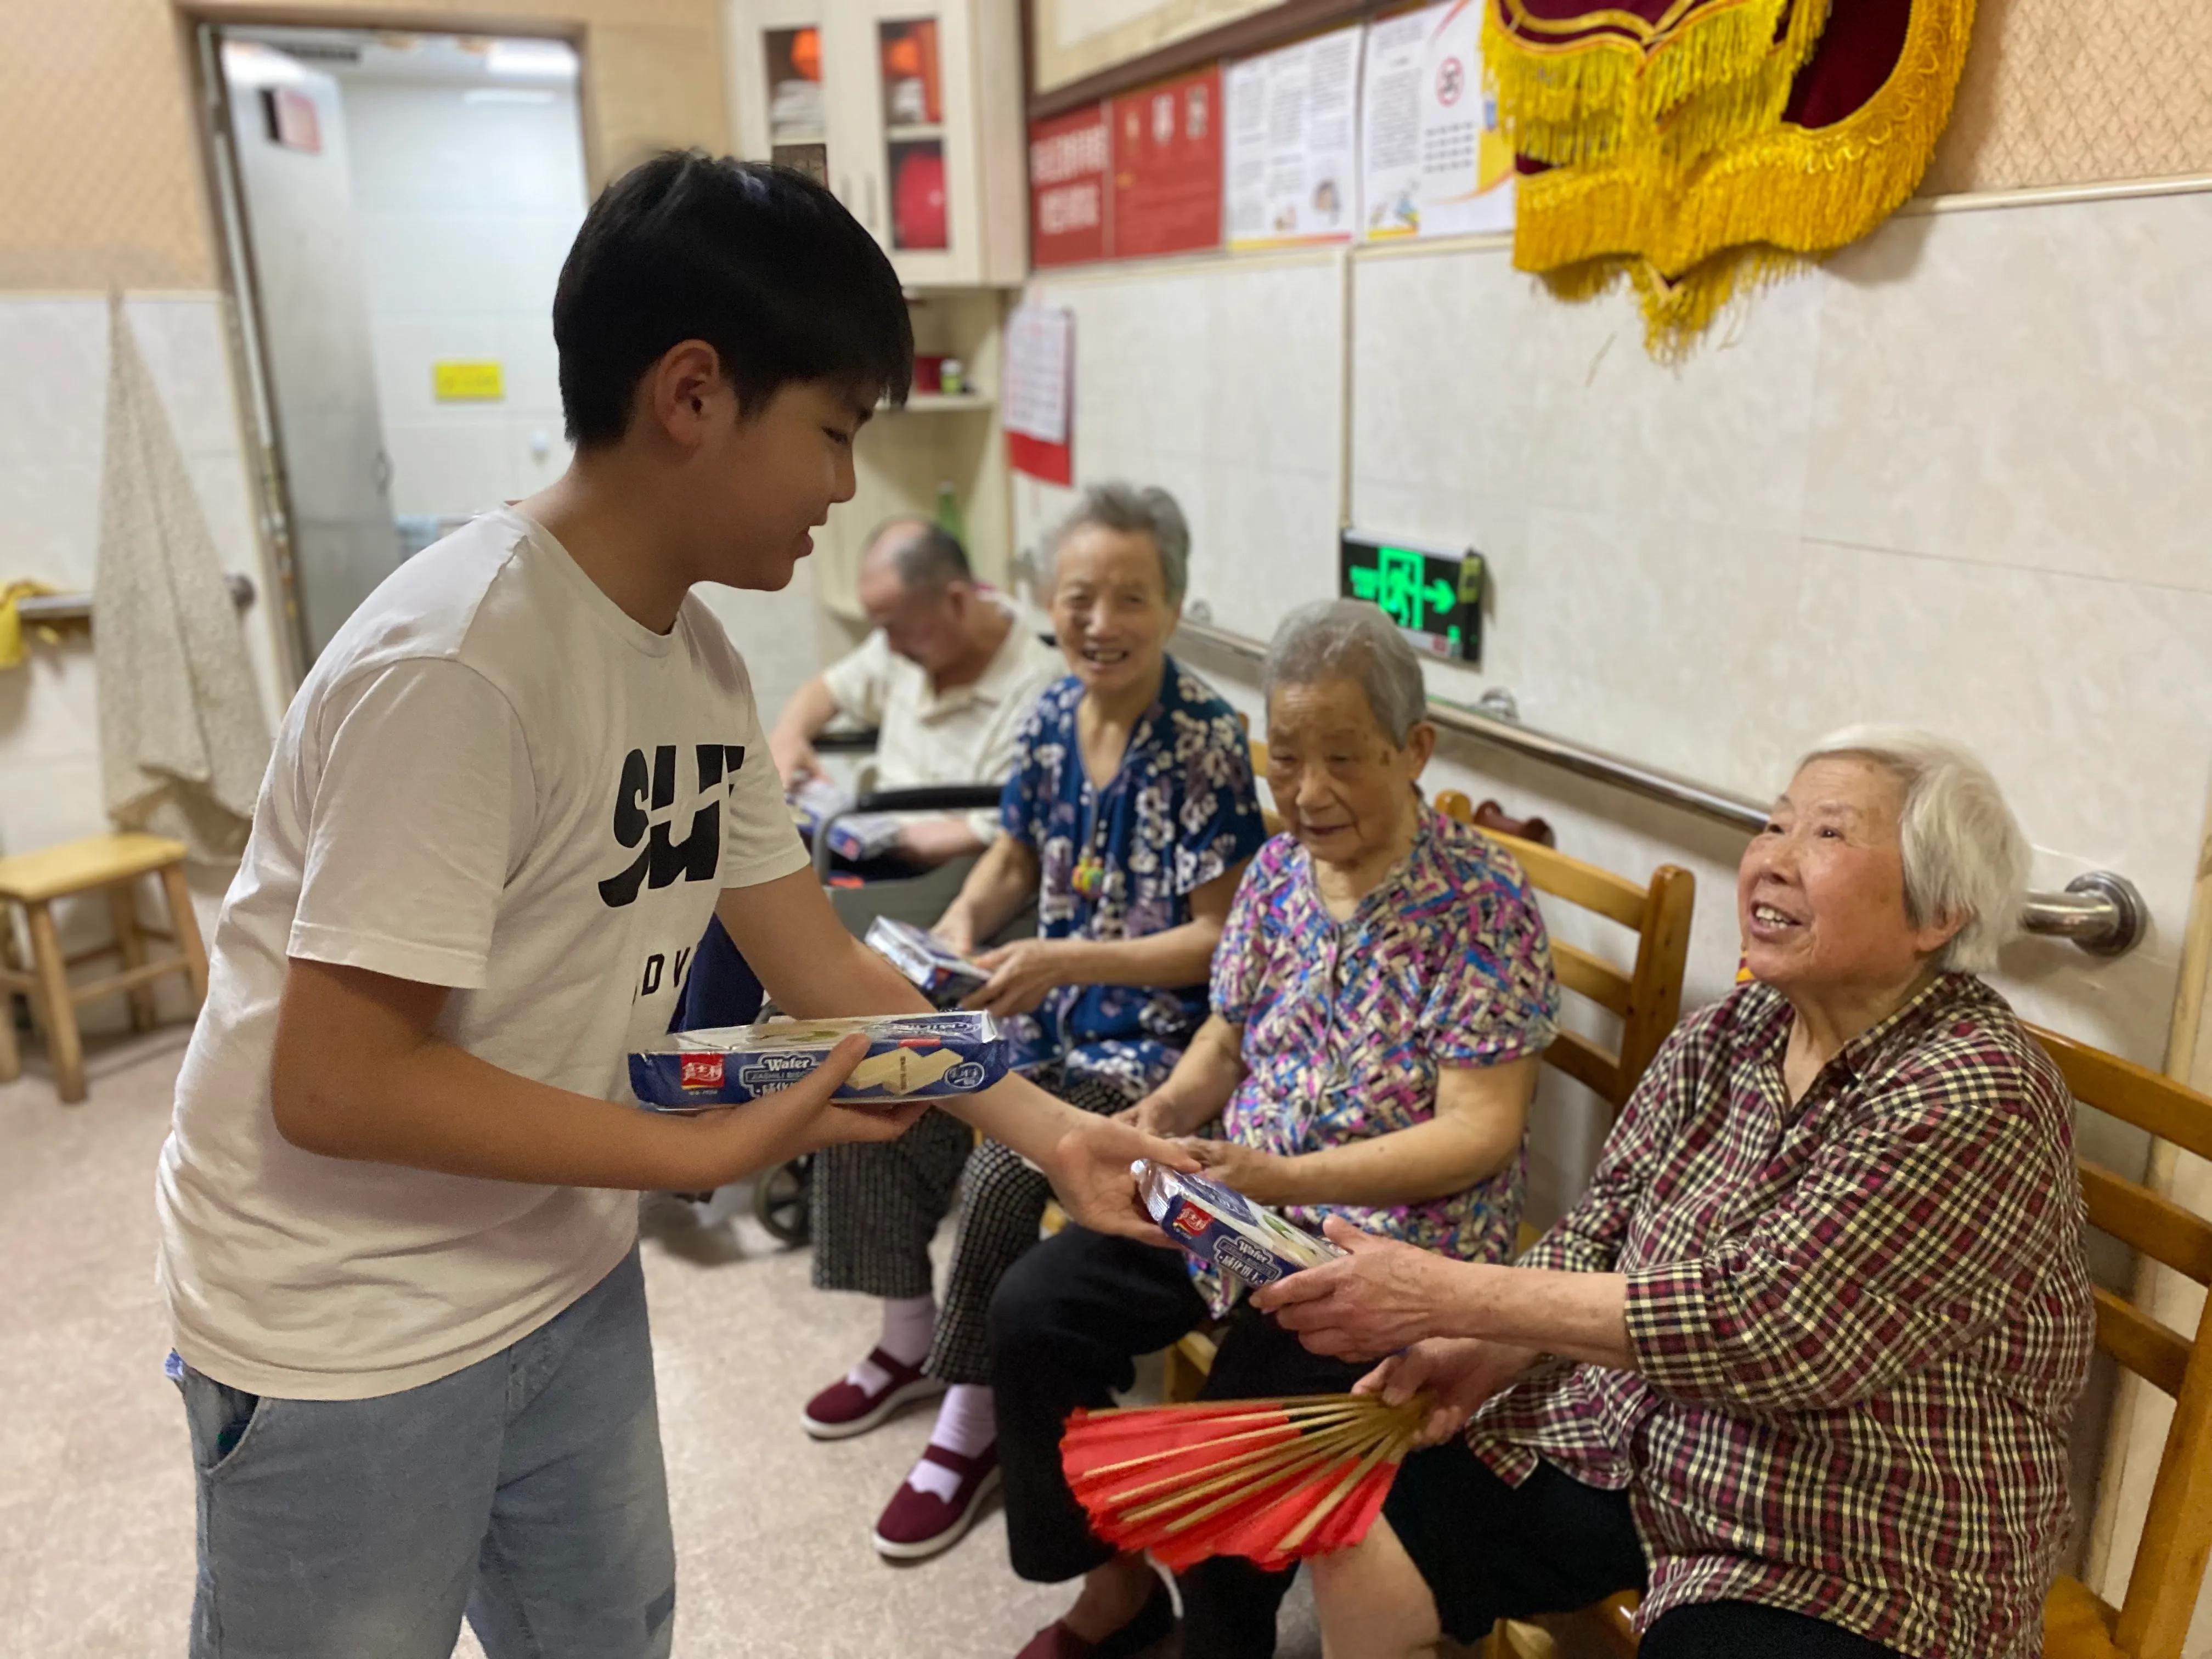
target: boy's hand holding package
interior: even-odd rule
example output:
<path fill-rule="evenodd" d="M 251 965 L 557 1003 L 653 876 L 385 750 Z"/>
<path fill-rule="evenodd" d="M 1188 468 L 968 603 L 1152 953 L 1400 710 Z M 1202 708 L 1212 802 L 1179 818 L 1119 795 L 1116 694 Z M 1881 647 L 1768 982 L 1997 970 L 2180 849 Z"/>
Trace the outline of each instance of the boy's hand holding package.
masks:
<path fill-rule="evenodd" d="M 868 1054 L 869 1044 L 864 1036 L 847 1036 L 821 1064 L 798 1081 L 738 1108 L 714 1109 L 691 1115 L 672 1115 L 665 1121 L 696 1125 L 702 1169 L 725 1170 L 710 1186 L 835 1144 L 896 1139 L 931 1107 L 927 1098 L 847 1105 L 832 1098 Z M 763 1159 L 755 1154 L 763 1143 L 775 1148 Z"/>
<path fill-rule="evenodd" d="M 1056 1196 L 1073 1220 L 1091 1230 L 1165 1248 L 1171 1244 L 1146 1207 L 1131 1167 L 1145 1160 L 1183 1171 L 1195 1170 L 1195 1162 L 1183 1146 L 1146 1132 L 1118 1118 L 1086 1115 L 1070 1123 L 1053 1146 L 1034 1160 L 1052 1183 Z M 1035 1088 L 1018 1078 L 1001 1087 Z"/>
<path fill-rule="evenodd" d="M 830 1101 L 868 1048 L 856 1037 L 793 1086 L 744 1109 L 691 1117 L 659 1116 L 523 1078 L 475 1056 L 434 1034 L 447 989 L 354 968 L 295 957 L 289 965 L 271 1065 L 271 1104 L 278 1132 L 293 1145 L 318 1154 L 470 1176 L 550 1185 L 675 1191 L 709 1189 L 837 1140 L 893 1139 L 927 1109 L 926 1101 L 846 1108 Z"/>

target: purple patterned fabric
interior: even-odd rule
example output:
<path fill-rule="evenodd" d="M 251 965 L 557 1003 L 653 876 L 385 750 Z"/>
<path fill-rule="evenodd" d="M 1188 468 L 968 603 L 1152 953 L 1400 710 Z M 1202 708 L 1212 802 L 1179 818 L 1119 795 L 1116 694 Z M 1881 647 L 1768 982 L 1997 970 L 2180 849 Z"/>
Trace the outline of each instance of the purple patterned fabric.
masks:
<path fill-rule="evenodd" d="M 1524 874 L 1509 853 L 1474 830 L 1425 805 L 1407 859 L 1340 924 L 1322 902 L 1309 854 L 1287 834 L 1267 842 L 1243 880 L 1213 962 L 1212 1010 L 1241 1030 L 1245 1077 L 1224 1111 L 1224 1137 L 1283 1157 L 1302 1154 L 1406 1128 L 1432 1117 L 1440 1068 L 1492 1066 L 1540 1054 L 1553 1038 L 1559 998 L 1544 925 Z M 1457 1258 L 1510 1259 L 1522 1205 L 1526 1146 L 1501 1171 L 1466 1191 L 1424 1203 L 1379 1208 L 1334 1206 L 1290 1208 L 1291 1219 L 1316 1232 L 1327 1215 Z M 1226 1297 L 1201 1274 L 1200 1284 L 1219 1311 Z"/>

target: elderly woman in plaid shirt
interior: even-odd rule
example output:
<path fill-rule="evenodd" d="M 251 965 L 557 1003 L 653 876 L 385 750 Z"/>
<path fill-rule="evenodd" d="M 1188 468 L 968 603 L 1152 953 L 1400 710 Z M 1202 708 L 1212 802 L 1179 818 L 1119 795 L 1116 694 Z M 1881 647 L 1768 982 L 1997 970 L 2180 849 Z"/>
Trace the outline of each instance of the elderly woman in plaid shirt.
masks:
<path fill-rule="evenodd" d="M 1917 732 L 1862 728 L 1838 734 L 1808 755 L 1741 864 L 1737 902 L 1751 981 L 1686 1020 L 1659 1054 L 1607 1140 L 1588 1194 L 1516 1267 L 1452 1261 L 1330 1223 L 1349 1259 L 1292 1276 L 1255 1297 L 1323 1354 L 1393 1355 L 1360 1384 L 1398 1400 L 1425 1390 L 1436 1404 L 1378 1523 L 1361 1547 L 1318 1563 L 1316 1583 L 1330 1659 L 1427 1654 L 1443 1635 L 1475 1640 L 1498 1619 L 1569 1609 L 1638 1588 L 1645 1659 L 1903 1655 L 2027 1659 L 2040 1652 L 2040 1604 L 2069 1530 L 2066 1439 L 2091 1352 L 2094 1319 L 2065 1084 L 2005 1003 L 1979 980 L 2017 911 L 2028 849 L 1987 770 L 1957 746 Z"/>

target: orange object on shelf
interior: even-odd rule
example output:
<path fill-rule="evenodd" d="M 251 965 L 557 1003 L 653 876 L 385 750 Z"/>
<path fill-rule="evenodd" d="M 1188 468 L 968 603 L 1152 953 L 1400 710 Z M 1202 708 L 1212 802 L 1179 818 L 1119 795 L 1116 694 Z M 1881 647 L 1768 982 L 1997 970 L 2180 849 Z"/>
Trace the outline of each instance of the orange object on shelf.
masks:
<path fill-rule="evenodd" d="M 888 100 L 891 87 L 901 82 L 919 82 L 922 94 L 920 121 L 934 125 L 942 120 L 936 20 L 931 17 L 907 23 L 884 25 L 881 37 L 882 70 Z"/>
<path fill-rule="evenodd" d="M 818 30 L 811 26 L 797 30 L 793 38 L 789 52 L 790 63 L 794 72 L 806 80 L 818 83 L 821 79 L 821 53 Z"/>

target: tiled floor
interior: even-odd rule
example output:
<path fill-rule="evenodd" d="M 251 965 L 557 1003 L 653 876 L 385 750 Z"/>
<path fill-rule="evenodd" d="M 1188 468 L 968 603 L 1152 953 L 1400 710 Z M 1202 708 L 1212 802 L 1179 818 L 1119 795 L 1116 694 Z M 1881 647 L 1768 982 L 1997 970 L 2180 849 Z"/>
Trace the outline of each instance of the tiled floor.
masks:
<path fill-rule="evenodd" d="M 181 1029 L 94 1050 L 91 1099 L 64 1108 L 42 1073 L 0 1088 L 0 1655 L 40 1659 L 141 1659 L 182 1654 L 192 1570 L 192 1487 L 176 1397 L 160 1373 L 167 1336 L 153 1285 L 152 1175 L 185 1039 Z M 1002 1521 L 994 1512 L 948 1556 L 909 1568 L 885 1565 L 869 1547 L 868 1523 L 926 1439 L 927 1415 L 911 1415 L 855 1442 L 817 1446 L 799 1431 L 796 1412 L 805 1395 L 863 1351 L 874 1332 L 868 1304 L 811 1291 L 804 1254 L 781 1251 L 747 1218 L 741 1225 L 655 1232 L 645 1249 L 680 1571 L 678 1659 L 917 1659 L 1008 1656 L 1066 1603 L 1067 1591 L 1020 1583 L 1006 1566 Z M 1318 1659 L 1310 1602 L 1301 1589 L 1286 1607 L 1281 1659 Z"/>

